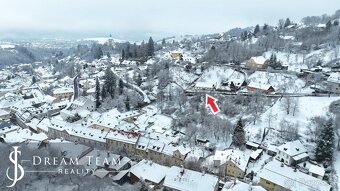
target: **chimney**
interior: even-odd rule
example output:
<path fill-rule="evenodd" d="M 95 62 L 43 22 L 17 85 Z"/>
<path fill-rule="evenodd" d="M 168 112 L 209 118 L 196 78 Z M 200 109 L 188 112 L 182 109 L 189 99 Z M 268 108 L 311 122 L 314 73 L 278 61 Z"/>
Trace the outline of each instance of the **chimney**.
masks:
<path fill-rule="evenodd" d="M 185 170 L 182 164 L 181 166 L 180 175 L 183 176 Z"/>

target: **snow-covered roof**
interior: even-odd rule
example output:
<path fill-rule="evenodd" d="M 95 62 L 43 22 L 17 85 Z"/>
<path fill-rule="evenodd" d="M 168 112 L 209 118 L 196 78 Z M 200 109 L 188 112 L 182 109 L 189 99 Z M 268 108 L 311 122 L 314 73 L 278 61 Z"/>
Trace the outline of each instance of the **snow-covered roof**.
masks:
<path fill-rule="evenodd" d="M 322 28 L 326 28 L 326 24 L 321 24 L 321 23 L 317 25 L 317 27 Z"/>
<path fill-rule="evenodd" d="M 167 172 L 164 182 L 163 186 L 177 190 L 186 191 L 211 191 L 215 190 L 216 187 L 218 183 L 218 178 L 212 175 L 199 172 L 181 168 L 176 166 L 172 166 Z"/>
<path fill-rule="evenodd" d="M 105 138 L 108 139 L 114 140 L 119 142 L 123 142 L 132 144 L 136 144 L 139 136 L 139 133 L 126 131 L 113 129 L 110 131 L 109 131 Z"/>
<path fill-rule="evenodd" d="M 0 109 L 0 116 L 8 115 L 10 113 L 4 110 Z"/>
<path fill-rule="evenodd" d="M 73 93 L 73 88 L 63 87 L 61 88 L 54 89 L 53 94 L 57 94 L 68 93 Z"/>
<path fill-rule="evenodd" d="M 251 141 L 247 141 L 246 144 L 246 145 L 256 148 L 260 147 L 259 146 L 259 144 L 257 143 L 255 143 Z"/>
<path fill-rule="evenodd" d="M 253 59 L 255 63 L 260 64 L 264 64 L 266 60 L 266 58 L 262 56 L 258 56 L 260 57 L 251 57 L 251 59 Z"/>
<path fill-rule="evenodd" d="M 321 167 L 314 165 L 310 165 L 309 172 L 323 177 L 325 173 L 325 169 Z"/>
<path fill-rule="evenodd" d="M 306 149 L 299 140 L 294 141 L 288 142 L 287 142 L 284 144 L 277 147 L 277 150 L 287 154 L 292 157 L 296 156 L 297 155 L 302 153 L 306 153 L 307 151 Z"/>
<path fill-rule="evenodd" d="M 102 132 L 101 130 L 87 127 L 84 127 L 79 124 L 67 123 L 69 122 L 63 121 L 55 118 L 51 120 L 51 122 L 48 128 L 54 129 L 60 131 L 64 131 L 64 129 L 67 133 L 76 137 L 80 137 L 105 143 L 106 142 L 105 135 L 106 137 L 106 132 Z"/>
<path fill-rule="evenodd" d="M 255 191 L 266 191 L 263 187 L 259 186 L 253 186 L 250 184 L 248 184 L 238 180 L 234 181 L 228 182 L 225 183 L 222 189 L 222 191 L 244 191 L 248 190 Z"/>
<path fill-rule="evenodd" d="M 250 158 L 255 159 L 253 160 L 257 159 L 257 158 L 261 153 L 263 150 L 264 149 L 257 149 L 257 150 L 252 152 L 250 156 Z"/>
<path fill-rule="evenodd" d="M 4 142 L 11 143 L 22 142 L 27 141 L 40 142 L 45 140 L 48 139 L 47 135 L 43 133 L 36 134 L 32 132 L 28 129 L 18 129 L 18 130 L 7 133 L 5 137 L 2 138 L 6 141 Z"/>
<path fill-rule="evenodd" d="M 97 169 L 93 174 L 93 176 L 95 176 L 101 179 L 108 175 L 109 173 L 110 172 L 104 169 Z"/>
<path fill-rule="evenodd" d="M 190 151 L 191 153 L 191 149 L 190 148 L 183 145 L 181 145 L 179 146 L 174 148 L 174 151 L 178 150 L 181 154 L 181 155 L 185 155 L 189 153 Z"/>
<path fill-rule="evenodd" d="M 221 151 L 217 150 L 215 153 L 214 157 L 214 161 L 220 161 L 220 165 L 222 165 L 228 161 L 230 161 L 243 171 L 246 169 L 249 159 L 250 156 L 244 152 L 240 150 L 228 149 L 227 150 Z"/>
<path fill-rule="evenodd" d="M 282 167 L 280 162 L 276 160 L 273 160 L 264 166 L 263 170 L 259 173 L 259 177 L 274 183 L 280 186 L 293 191 L 308 191 L 312 190 L 325 191 L 329 191 L 331 187 L 330 185 L 323 181 L 310 175 L 303 173 L 298 170 L 294 171 L 294 169 L 289 167 L 285 165 Z"/>
<path fill-rule="evenodd" d="M 161 182 L 164 178 L 166 176 L 167 172 L 169 169 L 169 167 L 163 166 L 148 160 L 142 160 L 137 164 L 131 167 L 130 172 L 130 173 L 134 174 L 137 178 L 144 180 L 147 180 L 157 184 Z"/>
<path fill-rule="evenodd" d="M 328 82 L 339 83 L 340 83 L 340 73 L 338 72 L 336 73 L 331 73 L 327 80 Z"/>

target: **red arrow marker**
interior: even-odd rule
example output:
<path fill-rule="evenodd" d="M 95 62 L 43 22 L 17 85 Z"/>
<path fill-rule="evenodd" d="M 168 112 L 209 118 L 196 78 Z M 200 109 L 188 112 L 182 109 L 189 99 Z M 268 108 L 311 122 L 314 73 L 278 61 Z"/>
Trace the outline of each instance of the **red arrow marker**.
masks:
<path fill-rule="evenodd" d="M 218 114 L 216 113 L 220 112 L 220 110 L 217 104 L 216 105 L 216 101 L 218 101 L 217 99 L 207 94 L 206 95 L 206 106 L 209 106 L 211 110 L 213 113 L 214 114 Z"/>

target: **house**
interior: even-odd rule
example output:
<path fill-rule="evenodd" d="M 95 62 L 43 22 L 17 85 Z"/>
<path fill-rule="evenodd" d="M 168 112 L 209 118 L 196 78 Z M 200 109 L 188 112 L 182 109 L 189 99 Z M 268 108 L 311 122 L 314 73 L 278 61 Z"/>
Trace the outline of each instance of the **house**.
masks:
<path fill-rule="evenodd" d="M 277 154 L 277 147 L 275 145 L 271 145 L 271 144 L 267 146 L 266 149 L 268 155 L 272 156 L 276 156 Z"/>
<path fill-rule="evenodd" d="M 257 150 L 258 149 L 260 145 L 257 143 L 251 141 L 247 141 L 246 144 L 246 148 L 252 150 Z"/>
<path fill-rule="evenodd" d="M 167 171 L 166 175 L 163 186 L 164 186 L 164 190 L 169 191 L 194 191 L 217 191 L 219 183 L 219 182 L 218 178 L 212 175 L 195 171 L 190 170 L 175 166 L 173 166 Z"/>
<path fill-rule="evenodd" d="M 247 86 L 247 90 L 250 91 L 259 91 L 265 93 L 271 93 L 275 91 L 275 90 L 272 86 L 268 84 L 264 84 L 255 82 L 250 82 Z"/>
<path fill-rule="evenodd" d="M 335 93 L 340 93 L 340 72 L 335 72 L 337 73 L 331 73 L 326 82 L 326 89 L 328 92 Z"/>
<path fill-rule="evenodd" d="M 285 163 L 286 165 L 290 165 L 295 166 L 295 165 L 305 161 L 308 159 L 308 154 L 306 149 L 299 140 L 297 140 L 295 141 L 287 142 L 284 144 L 277 147 L 277 154 L 275 158 L 279 161 Z"/>
<path fill-rule="evenodd" d="M 7 110 L 0 109 L 0 120 L 9 120 L 10 118 L 10 112 L 5 111 Z"/>
<path fill-rule="evenodd" d="M 251 69 L 264 69 L 266 68 L 265 61 L 266 63 L 266 59 L 262 56 L 258 56 L 260 57 L 252 57 L 248 60 L 246 62 L 245 67 Z"/>
<path fill-rule="evenodd" d="M 75 124 L 56 119 L 52 119 L 49 124 L 48 127 L 48 136 L 50 139 L 63 138 L 63 139 L 77 143 L 79 143 L 90 146 L 96 148 L 103 149 L 107 149 L 107 145 L 105 135 L 106 137 L 107 133 L 100 130 L 91 128 L 85 127 L 80 124 Z"/>
<path fill-rule="evenodd" d="M 263 152 L 263 149 L 258 149 L 254 151 L 253 151 L 250 156 L 250 160 L 255 161 L 260 158 Z"/>
<path fill-rule="evenodd" d="M 184 161 L 189 152 L 191 152 L 191 149 L 190 148 L 185 146 L 186 145 L 181 145 L 179 146 L 174 148 L 173 151 L 173 157 L 181 161 Z"/>
<path fill-rule="evenodd" d="M 95 100 L 88 97 L 82 97 L 84 96 L 80 97 L 73 101 L 72 105 L 71 103 L 71 108 L 75 110 L 77 109 L 80 110 L 85 110 L 94 111 L 96 108 L 96 104 Z"/>
<path fill-rule="evenodd" d="M 67 99 L 71 98 L 72 95 L 73 97 L 73 90 L 74 92 L 73 88 L 63 87 L 62 88 L 58 88 L 53 91 L 53 97 L 54 97 L 59 100 L 63 99 Z"/>
<path fill-rule="evenodd" d="M 325 169 L 319 166 L 314 165 L 310 165 L 309 170 L 309 175 L 310 175 L 314 177 L 318 178 L 322 180 L 325 174 Z"/>
<path fill-rule="evenodd" d="M 325 182 L 319 179 L 309 175 L 301 172 L 297 169 L 294 169 L 283 164 L 278 161 L 274 160 L 265 165 L 259 174 L 260 179 L 259 184 L 268 190 L 280 190 L 303 191 L 308 191 L 312 190 L 325 191 L 331 191 L 331 186 Z"/>
<path fill-rule="evenodd" d="M 181 59 L 179 58 L 183 57 L 183 53 L 179 51 L 172 51 L 171 54 L 170 53 L 172 59 Z"/>
<path fill-rule="evenodd" d="M 213 160 L 215 168 L 216 167 L 218 167 L 218 171 L 219 175 L 224 176 L 229 175 L 227 176 L 237 177 L 241 178 L 245 176 L 246 172 L 246 168 L 248 164 L 250 156 L 246 154 L 242 151 L 233 149 L 226 149 L 228 150 L 220 151 L 216 151 Z"/>
<path fill-rule="evenodd" d="M 114 149 L 121 148 L 126 150 L 126 151 L 134 153 L 135 151 L 135 145 L 136 145 L 139 138 L 140 134 L 135 132 L 127 131 L 112 129 L 107 134 L 105 138 L 109 149 Z"/>
<path fill-rule="evenodd" d="M 142 160 L 137 164 L 131 167 L 129 174 L 129 178 L 131 183 L 142 181 L 149 185 L 153 185 L 154 188 L 160 188 L 164 180 L 166 175 L 169 168 L 170 167 L 163 166 L 148 160 Z"/>

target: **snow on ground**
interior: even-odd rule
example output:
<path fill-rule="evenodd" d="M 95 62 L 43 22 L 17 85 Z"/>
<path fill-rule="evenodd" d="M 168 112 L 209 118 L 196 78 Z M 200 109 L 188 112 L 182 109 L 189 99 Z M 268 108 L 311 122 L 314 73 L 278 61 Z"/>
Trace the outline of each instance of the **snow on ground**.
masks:
<path fill-rule="evenodd" d="M 172 76 L 172 78 L 173 82 L 174 82 L 180 86 L 185 89 L 195 80 L 199 77 L 198 76 L 194 74 L 186 72 L 185 72 L 183 68 L 177 67 L 172 67 L 170 70 L 170 76 Z"/>
<path fill-rule="evenodd" d="M 305 61 L 311 60 L 314 64 L 315 63 L 319 60 L 320 60 L 324 63 L 328 63 L 332 60 L 340 57 L 340 47 L 338 46 L 335 48 L 331 48 L 333 49 L 326 48 L 313 51 L 307 55 L 299 54 L 284 52 L 273 52 L 269 51 L 264 53 L 263 56 L 267 59 L 269 59 L 272 53 L 276 54 L 278 60 L 282 62 L 283 65 L 288 65 L 288 70 L 291 71 L 295 71 L 299 72 L 300 69 L 306 69 L 308 68 L 307 64 L 303 62 L 305 56 Z M 339 51 L 334 51 L 337 50 Z"/>
<path fill-rule="evenodd" d="M 205 70 L 202 75 L 198 80 L 195 86 L 198 88 L 212 88 L 214 84 L 216 88 L 218 88 L 223 80 L 232 80 L 228 78 L 232 77 L 238 79 L 243 79 L 245 78 L 244 74 L 241 73 L 230 68 L 222 66 L 214 66 Z"/>
<path fill-rule="evenodd" d="M 301 89 L 305 86 L 305 82 L 297 77 L 296 75 L 285 73 L 272 73 L 260 71 L 256 71 L 248 77 L 249 82 L 254 82 L 262 84 L 268 84 L 274 87 L 275 91 L 281 92 L 296 93 L 300 93 L 304 92 L 306 93 L 312 91 L 308 88 L 309 89 Z"/>
<path fill-rule="evenodd" d="M 272 128 L 279 130 L 280 128 L 279 124 L 281 120 L 285 119 L 291 123 L 296 123 L 300 126 L 298 127 L 300 135 L 305 135 L 307 128 L 309 124 L 309 119 L 315 116 L 325 116 L 328 112 L 329 105 L 334 101 L 339 100 L 340 97 L 301 97 L 297 98 L 299 103 L 299 108 L 294 117 L 292 114 L 287 115 L 286 112 L 282 106 L 283 99 L 279 100 L 274 104 L 272 108 L 268 109 L 266 112 L 261 115 L 260 121 L 257 121 L 255 125 L 252 123 L 246 126 L 247 132 L 250 138 L 253 138 L 258 132 L 260 128 L 263 129 L 268 127 L 268 123 L 266 120 L 266 118 L 271 111 L 273 115 L 277 115 L 276 120 L 272 120 L 271 125 Z"/>
<path fill-rule="evenodd" d="M 282 62 L 283 65 L 287 65 L 289 71 L 300 71 L 300 69 L 306 69 L 308 68 L 306 64 L 303 63 L 303 56 L 302 54 L 298 54 L 282 52 L 274 52 L 268 51 L 270 52 L 266 52 L 262 55 L 267 59 L 269 59 L 272 54 L 272 53 L 276 54 L 278 60 Z"/>

